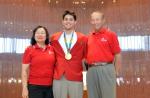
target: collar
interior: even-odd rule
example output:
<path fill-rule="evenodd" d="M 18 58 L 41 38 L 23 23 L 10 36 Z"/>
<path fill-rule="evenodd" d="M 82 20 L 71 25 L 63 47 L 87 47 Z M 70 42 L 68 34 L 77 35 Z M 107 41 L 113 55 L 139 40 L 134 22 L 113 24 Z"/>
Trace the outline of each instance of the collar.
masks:
<path fill-rule="evenodd" d="M 46 45 L 45 48 L 42 48 L 38 46 L 40 45 L 36 44 L 32 46 L 34 47 L 32 48 L 39 49 L 46 50 L 49 46 L 50 45 Z"/>
<path fill-rule="evenodd" d="M 98 34 L 102 34 L 106 32 L 108 29 L 109 28 L 105 28 L 103 27 L 97 31 L 93 31 L 92 34 L 94 35 Z"/>

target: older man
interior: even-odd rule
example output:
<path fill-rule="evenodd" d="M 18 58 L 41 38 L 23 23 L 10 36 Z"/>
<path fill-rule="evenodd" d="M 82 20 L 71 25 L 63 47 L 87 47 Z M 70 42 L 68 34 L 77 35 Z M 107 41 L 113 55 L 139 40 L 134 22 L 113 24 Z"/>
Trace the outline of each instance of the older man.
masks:
<path fill-rule="evenodd" d="M 88 94 L 89 98 L 116 98 L 116 76 L 119 72 L 121 65 L 121 57 L 120 53 L 121 51 L 116 33 L 115 33 L 104 27 L 105 21 L 105 17 L 103 13 L 98 11 L 96 11 L 91 14 L 91 23 L 93 26 L 94 31 L 90 33 L 88 39 L 88 46 L 87 60 L 89 67 L 89 69 L 87 73 L 87 82 Z"/>

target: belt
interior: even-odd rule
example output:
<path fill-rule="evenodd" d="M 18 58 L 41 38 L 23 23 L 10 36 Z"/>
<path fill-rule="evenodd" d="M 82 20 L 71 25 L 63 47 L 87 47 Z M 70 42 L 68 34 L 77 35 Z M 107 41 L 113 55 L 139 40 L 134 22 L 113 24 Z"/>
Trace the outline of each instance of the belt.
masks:
<path fill-rule="evenodd" d="M 96 63 L 88 64 L 90 68 L 91 67 L 102 66 L 104 66 L 108 64 L 112 64 L 112 62 L 98 62 Z"/>

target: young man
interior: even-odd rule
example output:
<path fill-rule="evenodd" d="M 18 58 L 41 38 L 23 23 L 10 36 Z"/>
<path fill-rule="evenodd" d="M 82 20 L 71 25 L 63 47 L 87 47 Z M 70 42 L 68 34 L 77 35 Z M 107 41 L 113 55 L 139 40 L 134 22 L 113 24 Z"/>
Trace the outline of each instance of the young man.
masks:
<path fill-rule="evenodd" d="M 96 11 L 91 14 L 91 23 L 93 26 L 94 30 L 88 37 L 88 43 L 87 48 L 88 46 L 87 53 L 87 60 L 89 67 L 87 74 L 87 82 L 88 94 L 89 98 L 116 98 L 116 76 L 119 72 L 121 65 L 121 58 L 120 54 L 121 50 L 119 46 L 119 42 L 118 41 L 117 36 L 115 33 L 104 27 L 105 19 L 104 14 L 101 12 Z"/>
<path fill-rule="evenodd" d="M 53 47 L 56 54 L 56 63 L 54 73 L 53 90 L 54 94 L 54 98 L 68 98 L 69 95 L 69 98 L 82 98 L 83 94 L 83 90 L 82 73 L 83 69 L 82 65 L 82 61 L 86 54 L 86 49 L 87 39 L 82 33 L 78 32 L 75 31 L 76 20 L 76 16 L 74 12 L 66 11 L 65 11 L 62 18 L 63 18 L 62 23 L 64 27 L 64 29 L 62 32 L 58 32 L 52 35 L 51 38 L 51 43 Z"/>

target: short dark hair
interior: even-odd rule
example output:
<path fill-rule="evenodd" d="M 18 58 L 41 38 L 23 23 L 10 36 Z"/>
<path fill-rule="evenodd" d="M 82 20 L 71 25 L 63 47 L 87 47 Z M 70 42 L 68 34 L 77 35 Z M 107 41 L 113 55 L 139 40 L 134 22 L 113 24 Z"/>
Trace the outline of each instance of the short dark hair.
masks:
<path fill-rule="evenodd" d="M 45 44 L 48 45 L 49 43 L 49 34 L 47 29 L 45 28 L 47 27 L 41 26 L 37 26 L 33 31 L 33 35 L 32 35 L 30 44 L 33 45 L 35 45 L 37 43 L 35 39 L 35 35 L 36 31 L 40 28 L 43 28 L 44 29 L 46 33 L 46 37 Z"/>
<path fill-rule="evenodd" d="M 76 21 L 77 20 L 77 16 L 76 16 L 75 12 L 73 12 L 66 10 L 63 15 L 63 17 L 62 15 L 63 21 L 66 15 L 70 15 L 73 16 L 74 20 Z"/>

